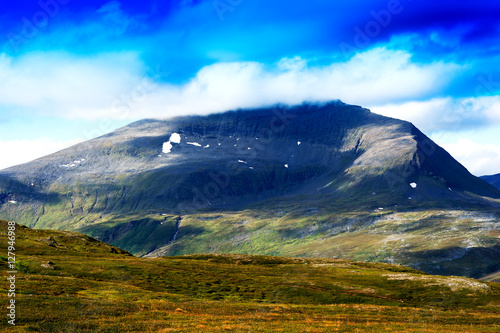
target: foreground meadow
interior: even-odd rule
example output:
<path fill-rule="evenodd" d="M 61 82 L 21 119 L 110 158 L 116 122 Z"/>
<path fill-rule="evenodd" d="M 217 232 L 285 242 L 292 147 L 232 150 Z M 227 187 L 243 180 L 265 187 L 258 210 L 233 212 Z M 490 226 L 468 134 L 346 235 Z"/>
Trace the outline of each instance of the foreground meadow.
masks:
<path fill-rule="evenodd" d="M 398 265 L 368 263 L 329 259 L 293 258 L 235 255 L 197 255 L 148 259 L 135 257 L 119 249 L 78 233 L 41 230 L 34 230 L 16 225 L 16 326 L 8 324 L 6 305 L 0 329 L 7 332 L 308 332 L 498 332 L 500 328 L 500 285 L 466 278 L 433 276 Z M 7 253 L 7 223 L 2 220 L 0 244 L 5 253 L 1 258 L 1 271 L 4 276 L 0 294 L 2 304 L 7 305 L 9 301 L 7 277 L 9 271 Z"/>

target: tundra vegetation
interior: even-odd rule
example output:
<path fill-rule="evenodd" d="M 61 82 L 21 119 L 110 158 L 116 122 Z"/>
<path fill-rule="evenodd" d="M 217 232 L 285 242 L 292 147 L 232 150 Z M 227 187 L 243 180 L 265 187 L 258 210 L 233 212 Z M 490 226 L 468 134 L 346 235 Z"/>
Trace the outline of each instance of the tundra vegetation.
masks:
<path fill-rule="evenodd" d="M 235 254 L 207 254 L 151 258 L 138 258 L 118 248 L 75 232 L 33 229 L 16 225 L 16 252 L 17 258 L 16 299 L 17 317 L 16 326 L 7 325 L 7 320 L 1 320 L 2 331 L 17 332 L 237 332 L 403 332 L 497 332 L 500 328 L 500 284 L 461 277 L 447 277 L 430 275 L 404 266 L 382 263 L 368 263 L 336 259 L 292 258 Z M 0 221 L 0 248 L 7 249 L 7 221 Z M 7 301 L 7 283 L 2 283 L 0 294 L 2 305 Z M 8 269 L 6 257 L 1 257 L 1 270 L 5 275 Z"/>

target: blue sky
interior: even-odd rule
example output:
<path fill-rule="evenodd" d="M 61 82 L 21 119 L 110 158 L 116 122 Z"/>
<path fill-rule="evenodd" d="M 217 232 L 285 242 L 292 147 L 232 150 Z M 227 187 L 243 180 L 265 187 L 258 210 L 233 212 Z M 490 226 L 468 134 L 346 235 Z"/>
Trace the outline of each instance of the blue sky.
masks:
<path fill-rule="evenodd" d="M 500 31 L 500 3 L 493 1 L 366 0 L 345 2 L 320 0 L 310 1 L 213 0 L 137 1 L 18 0 L 0 2 L 0 168 L 28 161 L 81 141 L 104 134 L 132 121 L 144 118 L 165 118 L 176 115 L 203 114 L 241 107 L 256 107 L 280 102 L 289 104 L 337 99 L 369 108 L 374 112 L 411 121 L 477 175 L 500 173 L 500 167 Z"/>

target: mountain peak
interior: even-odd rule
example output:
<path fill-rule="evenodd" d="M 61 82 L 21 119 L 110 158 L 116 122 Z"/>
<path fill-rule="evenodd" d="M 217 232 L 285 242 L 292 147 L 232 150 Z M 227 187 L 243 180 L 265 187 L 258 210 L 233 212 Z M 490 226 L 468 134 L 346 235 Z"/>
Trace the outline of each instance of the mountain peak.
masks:
<path fill-rule="evenodd" d="M 102 186 L 103 181 L 110 186 L 125 186 L 128 190 L 129 199 L 142 209 L 175 209 L 180 205 L 184 207 L 199 198 L 199 192 L 212 196 L 204 186 L 212 183 L 211 174 L 230 179 L 230 184 L 212 190 L 217 192 L 216 198 L 209 200 L 211 206 L 238 205 L 271 197 L 311 191 L 335 197 L 344 193 L 378 192 L 392 194 L 395 204 L 406 205 L 409 199 L 447 203 L 451 200 L 477 203 L 479 199 L 464 194 L 469 192 L 478 196 L 500 198 L 500 192 L 485 182 L 473 176 L 447 153 L 410 123 L 377 115 L 363 108 L 335 101 L 322 104 L 304 104 L 296 106 L 279 105 L 262 109 L 238 110 L 204 116 L 185 116 L 164 120 L 146 119 L 131 124 L 109 134 L 24 165 L 8 169 L 3 175 L 24 184 L 29 190 L 31 183 L 44 185 L 36 188 L 42 192 L 50 192 L 51 187 L 79 184 L 83 187 Z M 138 185 L 143 182 L 150 183 L 154 178 L 159 183 L 148 189 Z M 409 183 L 421 183 L 415 190 Z"/>

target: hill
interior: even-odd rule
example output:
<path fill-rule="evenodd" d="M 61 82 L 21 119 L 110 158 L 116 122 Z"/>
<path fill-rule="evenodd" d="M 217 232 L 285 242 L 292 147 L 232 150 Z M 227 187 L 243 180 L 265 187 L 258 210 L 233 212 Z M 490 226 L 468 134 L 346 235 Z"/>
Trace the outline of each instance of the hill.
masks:
<path fill-rule="evenodd" d="M 81 234 L 61 231 L 36 230 L 16 225 L 16 293 L 17 319 L 15 328 L 8 325 L 5 319 L 1 323 L 2 329 L 12 332 L 154 332 L 171 331 L 178 332 L 249 331 L 264 332 L 278 329 L 285 332 L 310 331 L 408 332 L 435 331 L 460 332 L 494 332 L 500 327 L 500 285 L 466 278 L 433 276 L 398 265 L 357 262 L 335 259 L 297 258 L 237 255 L 198 255 L 147 259 L 134 257 L 124 251 Z M 7 222 L 0 221 L 0 247 L 7 248 Z M 8 302 L 6 284 L 2 284 L 0 295 L 4 304 Z M 7 272 L 7 258 L 1 257 L 2 272 Z"/>
<path fill-rule="evenodd" d="M 484 180 L 498 189 L 500 189 L 500 174 L 496 174 L 498 175 L 482 176 L 483 177 L 479 177 Z"/>
<path fill-rule="evenodd" d="M 103 136 L 29 163 L 0 172 L 0 217 L 32 227 L 78 231 L 120 247 L 136 255 L 158 256 L 203 253 L 232 253 L 289 256 L 339 257 L 354 260 L 401 263 L 427 272 L 478 277 L 497 271 L 500 266 L 499 251 L 500 191 L 472 174 L 410 123 L 374 114 L 364 108 L 334 102 L 321 105 L 280 106 L 253 110 L 238 110 L 214 115 L 181 117 L 167 120 L 142 120 Z"/>

